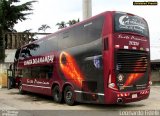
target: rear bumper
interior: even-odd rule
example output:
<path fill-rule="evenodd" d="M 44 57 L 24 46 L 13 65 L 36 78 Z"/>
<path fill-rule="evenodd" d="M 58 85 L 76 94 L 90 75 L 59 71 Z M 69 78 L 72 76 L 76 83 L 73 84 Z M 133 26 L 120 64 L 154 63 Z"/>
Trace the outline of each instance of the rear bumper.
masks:
<path fill-rule="evenodd" d="M 139 101 L 145 99 L 147 99 L 149 96 L 150 92 L 150 88 L 143 90 L 128 92 L 120 92 L 114 91 L 108 88 L 107 88 L 105 96 L 105 104 L 114 104 L 123 103 L 127 103 Z M 124 96 L 125 93 L 129 94 L 128 96 Z M 133 97 L 133 95 L 136 95 L 136 97 Z M 122 97 L 121 95 L 122 93 Z"/>

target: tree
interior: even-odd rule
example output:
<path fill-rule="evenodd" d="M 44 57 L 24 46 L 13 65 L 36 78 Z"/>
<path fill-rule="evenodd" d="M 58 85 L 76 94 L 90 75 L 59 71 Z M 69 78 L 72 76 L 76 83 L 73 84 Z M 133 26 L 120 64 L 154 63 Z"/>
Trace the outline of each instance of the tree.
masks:
<path fill-rule="evenodd" d="M 58 29 L 66 28 L 68 23 L 69 27 L 70 26 L 75 24 L 81 21 L 78 19 L 79 20 L 72 19 L 74 20 L 69 20 L 66 24 L 64 21 L 60 21 L 62 22 L 56 24 L 56 26 L 59 26 Z"/>
<path fill-rule="evenodd" d="M 41 30 L 44 32 L 51 27 L 46 24 L 42 24 L 44 25 L 40 25 L 42 26 L 38 28 L 38 31 L 42 31 Z"/>
<path fill-rule="evenodd" d="M 16 5 L 14 4 L 20 2 L 20 0 L 0 0 L 0 47 L 1 45 L 0 50 L 0 62 L 3 62 L 4 60 L 5 53 L 3 52 L 5 51 L 4 46 L 4 36 L 6 32 L 12 32 L 14 29 L 14 25 L 18 23 L 18 21 L 23 21 L 27 19 L 26 16 L 30 15 L 32 10 L 33 10 L 32 7 L 32 3 L 37 1 L 31 1 L 18 5 Z"/>
<path fill-rule="evenodd" d="M 37 40 L 34 33 L 31 33 L 32 29 L 28 29 L 22 32 L 26 34 L 21 35 L 24 36 L 21 38 L 26 38 L 30 41 L 28 42 L 32 42 L 36 40 Z"/>
<path fill-rule="evenodd" d="M 59 26 L 58 29 L 66 28 L 67 27 L 65 22 L 64 21 L 60 21 L 62 22 L 56 24 L 56 26 Z"/>
<path fill-rule="evenodd" d="M 67 24 L 70 26 L 75 24 L 81 21 L 78 19 L 79 20 L 72 19 L 74 20 L 69 20 Z"/>

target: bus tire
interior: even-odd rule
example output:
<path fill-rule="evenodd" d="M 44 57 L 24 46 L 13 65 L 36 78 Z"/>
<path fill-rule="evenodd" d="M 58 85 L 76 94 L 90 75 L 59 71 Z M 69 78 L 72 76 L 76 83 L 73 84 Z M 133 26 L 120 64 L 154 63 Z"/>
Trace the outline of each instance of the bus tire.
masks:
<path fill-rule="evenodd" d="M 61 93 L 58 85 L 56 85 L 53 89 L 53 93 L 52 91 L 53 95 L 53 98 L 56 103 L 61 103 L 62 101 L 62 93 Z"/>
<path fill-rule="evenodd" d="M 73 88 L 71 86 L 67 86 L 66 88 L 65 86 L 64 95 L 64 100 L 66 104 L 71 106 L 75 105 L 75 96 Z"/>
<path fill-rule="evenodd" d="M 24 92 L 22 89 L 22 83 L 20 82 L 18 87 L 19 91 L 19 94 L 23 94 Z"/>

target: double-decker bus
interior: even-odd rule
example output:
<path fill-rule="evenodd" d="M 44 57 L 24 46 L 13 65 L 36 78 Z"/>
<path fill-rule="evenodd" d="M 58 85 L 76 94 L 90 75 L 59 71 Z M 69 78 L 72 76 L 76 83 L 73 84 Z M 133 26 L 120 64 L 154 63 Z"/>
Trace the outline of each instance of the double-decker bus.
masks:
<path fill-rule="evenodd" d="M 55 102 L 59 103 L 64 100 L 68 105 L 72 105 L 76 102 L 78 102 L 108 104 L 127 103 L 147 99 L 150 92 L 150 49 L 149 32 L 147 22 L 142 18 L 132 14 L 121 12 L 111 11 L 107 11 L 72 26 L 64 29 L 28 44 L 17 50 L 15 61 L 15 75 L 18 81 L 19 91 L 21 93 L 26 91 L 52 96 Z"/>

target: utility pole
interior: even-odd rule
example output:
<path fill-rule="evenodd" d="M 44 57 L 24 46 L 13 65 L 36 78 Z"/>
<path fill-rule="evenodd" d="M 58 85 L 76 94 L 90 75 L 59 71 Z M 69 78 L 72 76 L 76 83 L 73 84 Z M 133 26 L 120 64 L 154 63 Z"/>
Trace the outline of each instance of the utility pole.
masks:
<path fill-rule="evenodd" d="M 82 6 L 83 10 L 83 20 L 84 20 L 92 16 L 92 0 L 83 0 Z"/>

